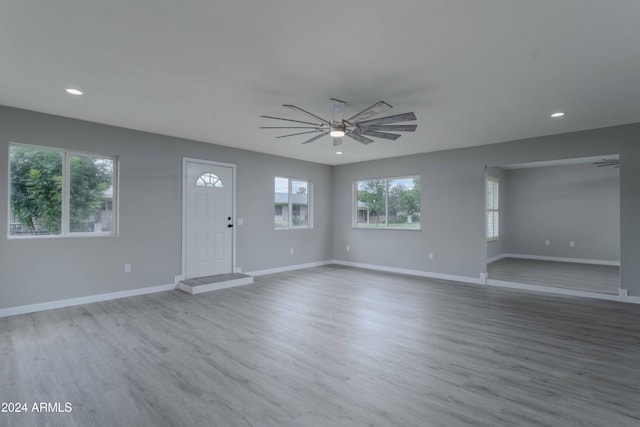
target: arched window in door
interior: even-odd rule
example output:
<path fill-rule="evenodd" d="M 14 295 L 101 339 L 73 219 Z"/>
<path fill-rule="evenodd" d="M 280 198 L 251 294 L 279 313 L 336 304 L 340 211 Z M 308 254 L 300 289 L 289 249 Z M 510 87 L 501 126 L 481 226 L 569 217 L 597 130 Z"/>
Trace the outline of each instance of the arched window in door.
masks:
<path fill-rule="evenodd" d="M 197 179 L 195 185 L 198 187 L 210 187 L 223 188 L 223 183 L 218 176 L 212 173 L 208 172 L 200 175 Z"/>

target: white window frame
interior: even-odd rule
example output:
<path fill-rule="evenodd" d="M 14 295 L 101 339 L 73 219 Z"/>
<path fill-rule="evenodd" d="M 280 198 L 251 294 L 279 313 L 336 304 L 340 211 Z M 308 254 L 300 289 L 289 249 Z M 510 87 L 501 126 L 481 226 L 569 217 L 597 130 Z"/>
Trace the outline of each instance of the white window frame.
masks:
<path fill-rule="evenodd" d="M 499 228 L 500 224 L 500 189 L 499 180 L 497 177 L 487 176 L 486 183 L 485 201 L 486 205 L 486 241 L 498 241 L 500 236 L 500 232 Z M 493 200 L 489 204 L 489 191 L 492 186 Z M 494 218 L 494 223 L 492 227 L 489 226 L 490 218 Z M 493 230 L 493 234 L 490 234 L 490 229 Z"/>
<path fill-rule="evenodd" d="M 389 181 L 399 179 L 410 179 L 417 178 L 420 183 L 421 183 L 421 176 L 418 174 L 415 175 L 399 176 L 390 177 L 370 178 L 356 179 L 353 183 L 352 196 L 353 194 L 352 211 L 352 229 L 375 230 L 386 230 L 409 231 L 422 231 L 422 218 L 420 221 L 420 226 L 417 228 L 412 228 L 390 227 L 389 224 L 388 216 Z M 385 213 L 386 223 L 384 227 L 358 227 L 358 183 L 366 181 L 375 181 L 378 180 L 385 180 Z M 421 185 L 420 194 L 420 201 L 422 205 L 422 185 Z M 420 210 L 422 212 L 422 206 Z"/>
<path fill-rule="evenodd" d="M 7 169 L 8 182 L 7 203 L 7 239 L 43 239 L 77 237 L 110 237 L 119 235 L 119 159 L 117 156 L 63 149 L 61 148 L 11 142 L 8 144 Z M 10 153 L 11 147 L 23 147 L 33 149 L 38 149 L 57 152 L 62 154 L 62 190 L 61 213 L 61 223 L 60 234 L 56 235 L 26 235 L 22 236 L 10 235 L 10 221 L 12 216 L 11 207 L 11 174 Z M 94 157 L 113 160 L 113 189 L 112 200 L 113 222 L 113 230 L 109 232 L 71 232 L 69 223 L 70 217 L 69 213 L 70 207 L 70 170 L 71 156 Z"/>
<path fill-rule="evenodd" d="M 274 176 L 274 190 L 273 194 L 275 195 L 275 183 L 276 179 L 288 179 L 288 210 L 287 227 L 276 228 L 274 223 L 274 231 L 293 230 L 302 230 L 313 229 L 313 183 L 310 179 L 284 176 L 280 175 Z M 292 224 L 293 216 L 292 182 L 292 181 L 295 181 L 307 182 L 307 202 L 308 218 L 307 225 L 295 226 Z M 271 210 L 273 211 L 275 216 L 275 210 Z"/>

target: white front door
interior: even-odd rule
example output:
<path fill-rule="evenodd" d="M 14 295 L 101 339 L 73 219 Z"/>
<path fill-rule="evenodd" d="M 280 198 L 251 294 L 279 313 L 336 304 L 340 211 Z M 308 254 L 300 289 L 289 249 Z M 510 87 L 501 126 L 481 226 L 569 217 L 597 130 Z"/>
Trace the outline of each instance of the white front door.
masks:
<path fill-rule="evenodd" d="M 186 278 L 232 273 L 233 241 L 233 167 L 186 161 L 185 184 L 185 274 Z"/>

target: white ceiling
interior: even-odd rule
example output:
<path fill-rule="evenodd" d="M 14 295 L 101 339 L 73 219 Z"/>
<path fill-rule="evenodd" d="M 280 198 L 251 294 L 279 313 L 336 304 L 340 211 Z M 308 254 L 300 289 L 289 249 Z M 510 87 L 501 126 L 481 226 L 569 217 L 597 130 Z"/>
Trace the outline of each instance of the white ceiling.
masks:
<path fill-rule="evenodd" d="M 181 0 L 91 0 L 0 0 L 0 104 L 329 164 L 337 164 L 504 141 L 640 121 L 640 1 L 636 0 L 439 0 L 327 0 L 312 2 L 297 0 Z M 394 106 L 392 113 L 416 112 L 419 130 L 394 141 L 379 140 L 366 146 L 347 138 L 338 157 L 329 137 L 302 146 L 306 135 L 276 140 L 274 130 L 260 130 L 258 126 L 275 124 L 258 116 L 262 114 L 306 120 L 280 106 L 287 102 L 328 118 L 330 96 L 347 101 L 346 114 L 351 115 L 382 99 Z M 74 97 L 63 92 L 68 86 L 85 90 L 83 97 Z M 551 120 L 548 114 L 566 110 L 566 118 Z"/>

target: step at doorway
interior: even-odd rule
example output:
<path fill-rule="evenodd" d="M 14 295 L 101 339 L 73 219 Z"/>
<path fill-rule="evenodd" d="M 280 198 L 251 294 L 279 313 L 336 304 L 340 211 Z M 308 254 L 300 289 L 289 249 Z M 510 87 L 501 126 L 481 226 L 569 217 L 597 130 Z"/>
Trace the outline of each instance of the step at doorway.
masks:
<path fill-rule="evenodd" d="M 254 283 L 253 276 L 251 276 L 239 273 L 234 273 L 232 274 L 224 274 L 187 279 L 179 282 L 178 284 L 178 288 L 183 291 L 191 294 L 195 294 L 232 287 L 250 284 Z"/>

